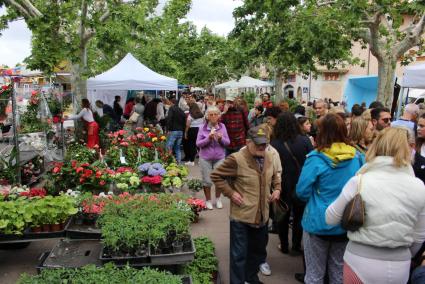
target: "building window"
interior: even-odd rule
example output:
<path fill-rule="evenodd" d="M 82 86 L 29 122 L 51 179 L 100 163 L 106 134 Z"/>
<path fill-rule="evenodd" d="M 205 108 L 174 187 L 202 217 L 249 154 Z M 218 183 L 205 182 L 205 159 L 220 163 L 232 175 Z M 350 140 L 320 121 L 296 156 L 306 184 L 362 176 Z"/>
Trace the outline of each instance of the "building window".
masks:
<path fill-rule="evenodd" d="M 340 74 L 337 72 L 326 72 L 322 75 L 324 76 L 324 80 L 327 81 L 339 81 L 340 79 Z"/>
<path fill-rule="evenodd" d="M 285 81 L 285 83 L 292 83 L 296 82 L 296 75 L 288 75 Z"/>

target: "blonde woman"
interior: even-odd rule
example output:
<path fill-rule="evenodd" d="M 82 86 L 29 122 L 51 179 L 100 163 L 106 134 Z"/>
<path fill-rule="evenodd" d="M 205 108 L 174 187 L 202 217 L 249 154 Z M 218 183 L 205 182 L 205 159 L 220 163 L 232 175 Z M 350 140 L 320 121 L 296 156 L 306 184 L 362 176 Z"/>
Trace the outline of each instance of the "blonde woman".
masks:
<path fill-rule="evenodd" d="M 366 154 L 367 149 L 369 145 L 373 141 L 374 131 L 374 127 L 371 121 L 366 120 L 361 117 L 357 117 L 352 120 L 350 129 L 349 134 L 349 138 L 353 146 L 361 153 Z"/>
<path fill-rule="evenodd" d="M 199 149 L 199 164 L 201 168 L 204 189 L 204 193 L 206 198 L 206 207 L 212 211 L 213 207 L 211 200 L 211 191 L 212 183 L 210 177 L 211 171 L 222 163 L 225 157 L 225 147 L 230 144 L 230 142 L 225 125 L 219 122 L 221 111 L 215 106 L 210 106 L 206 111 L 206 121 L 199 129 L 196 141 L 196 145 Z M 220 191 L 216 191 L 216 206 L 219 210 L 223 207 L 220 196 L 221 196 Z"/>
<path fill-rule="evenodd" d="M 344 283 L 407 283 L 409 276 L 410 263 L 411 256 L 418 251 L 425 239 L 425 187 L 422 181 L 415 177 L 411 164 L 411 151 L 408 141 L 409 132 L 402 128 L 387 128 L 380 132 L 366 154 L 366 164 L 359 170 L 358 174 L 347 182 L 340 195 L 326 210 L 326 222 L 330 225 L 340 224 L 344 210 L 348 203 L 355 195 L 359 189 L 365 205 L 366 214 L 364 225 L 357 231 L 348 233 L 349 242 L 344 255 Z"/>

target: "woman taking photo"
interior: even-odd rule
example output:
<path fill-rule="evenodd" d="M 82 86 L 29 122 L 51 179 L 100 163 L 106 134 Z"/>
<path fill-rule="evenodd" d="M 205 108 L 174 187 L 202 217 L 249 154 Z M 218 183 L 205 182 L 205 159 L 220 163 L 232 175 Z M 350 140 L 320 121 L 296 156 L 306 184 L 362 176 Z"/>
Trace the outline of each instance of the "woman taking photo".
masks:
<path fill-rule="evenodd" d="M 422 181 L 415 177 L 411 164 L 411 152 L 408 140 L 408 130 L 401 128 L 387 128 L 380 132 L 366 154 L 366 163 L 360 170 L 356 176 L 350 179 L 339 196 L 329 207 L 326 212 L 326 222 L 331 225 L 336 225 L 340 223 L 346 206 L 359 191 L 364 202 L 366 214 L 364 224 L 358 231 L 348 232 L 349 242 L 344 255 L 344 283 L 407 283 L 409 275 L 411 256 L 416 254 L 425 239 L 425 187 Z"/>
<path fill-rule="evenodd" d="M 204 123 L 204 118 L 202 113 L 197 103 L 194 102 L 189 105 L 189 115 L 187 119 L 184 137 L 187 142 L 187 157 L 184 158 L 188 161 L 184 164 L 191 166 L 196 165 L 194 163 L 197 152 L 196 142 L 199 129 Z"/>
<path fill-rule="evenodd" d="M 276 138 L 271 141 L 271 145 L 278 151 L 280 158 L 282 169 L 282 191 L 280 199 L 288 205 L 289 211 L 281 223 L 277 224 L 280 241 L 280 249 L 282 253 L 289 253 L 289 247 L 288 232 L 289 228 L 289 221 L 291 210 L 293 215 L 292 238 L 292 253 L 297 254 L 302 254 L 301 247 L 302 233 L 301 221 L 304 210 L 305 204 L 297 199 L 295 195 L 295 188 L 307 155 L 314 149 L 308 137 L 301 135 L 297 120 L 293 114 L 289 112 L 283 112 L 278 116 L 276 124 L 274 128 L 274 137 Z"/>
<path fill-rule="evenodd" d="M 325 214 L 326 208 L 337 198 L 346 183 L 358 170 L 363 164 L 363 157 L 349 143 L 346 126 L 343 119 L 338 114 L 327 114 L 318 120 L 318 131 L 316 139 L 317 148 L 308 155 L 302 170 L 296 189 L 297 197 L 307 203 L 302 221 L 302 226 L 304 231 L 303 238 L 306 267 L 305 283 L 323 283 L 326 272 L 329 278 L 329 283 L 342 283 L 343 275 L 343 256 L 347 242 L 346 231 L 339 225 L 326 225 Z"/>
<path fill-rule="evenodd" d="M 95 120 L 94 121 L 93 113 L 91 109 L 89 100 L 87 99 L 82 99 L 82 103 L 81 104 L 82 108 L 79 114 L 77 115 L 72 115 L 68 117 L 66 116 L 63 118 L 66 120 L 76 120 L 80 119 L 85 123 L 87 134 L 87 147 L 89 148 L 93 148 L 97 145 L 99 145 L 99 126 Z"/>
<path fill-rule="evenodd" d="M 352 144 L 357 150 L 363 154 L 366 154 L 369 144 L 372 142 L 374 134 L 374 127 L 371 121 L 366 120 L 361 117 L 357 117 L 352 120 L 350 129 L 349 134 L 349 138 Z"/>
<path fill-rule="evenodd" d="M 199 149 L 199 166 L 200 164 L 204 189 L 204 193 L 206 198 L 206 207 L 212 211 L 213 207 L 211 200 L 211 191 L 212 183 L 210 177 L 211 171 L 221 164 L 225 157 L 225 147 L 230 144 L 230 141 L 224 124 L 218 122 L 221 114 L 220 110 L 214 106 L 210 106 L 206 111 L 206 117 L 207 121 L 200 128 L 197 136 L 196 145 Z M 223 207 L 220 196 L 220 192 L 216 191 L 216 206 L 219 210 Z"/>

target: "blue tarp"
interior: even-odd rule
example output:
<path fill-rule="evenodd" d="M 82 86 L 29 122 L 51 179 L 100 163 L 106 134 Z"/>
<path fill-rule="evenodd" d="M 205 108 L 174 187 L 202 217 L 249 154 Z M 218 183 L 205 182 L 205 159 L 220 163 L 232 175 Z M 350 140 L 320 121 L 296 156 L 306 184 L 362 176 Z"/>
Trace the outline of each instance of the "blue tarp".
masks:
<path fill-rule="evenodd" d="M 378 76 L 372 76 L 354 77 L 354 76 L 349 78 L 346 84 L 344 95 L 344 100 L 347 104 L 347 108 L 350 112 L 352 107 L 355 104 L 361 104 L 365 101 L 367 108 L 371 102 L 375 101 L 377 96 L 378 82 Z"/>

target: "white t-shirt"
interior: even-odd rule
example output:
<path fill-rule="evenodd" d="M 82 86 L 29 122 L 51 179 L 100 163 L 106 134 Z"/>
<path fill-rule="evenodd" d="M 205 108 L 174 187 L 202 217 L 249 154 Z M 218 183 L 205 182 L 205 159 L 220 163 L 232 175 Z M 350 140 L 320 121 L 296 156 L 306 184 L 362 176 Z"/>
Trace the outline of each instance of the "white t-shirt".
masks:
<path fill-rule="evenodd" d="M 94 120 L 92 111 L 86 108 L 83 108 L 78 115 L 73 115 L 69 116 L 69 119 L 76 120 L 83 118 L 86 122 L 93 122 Z"/>

